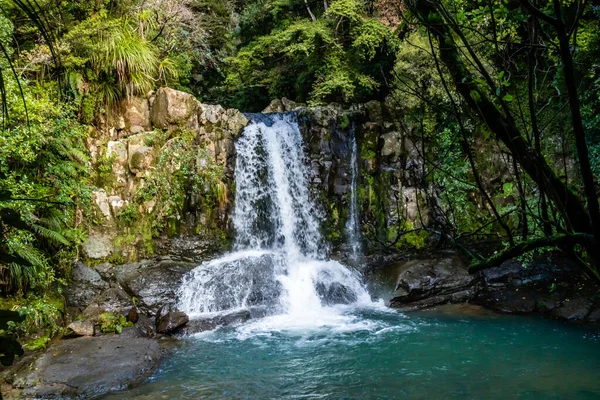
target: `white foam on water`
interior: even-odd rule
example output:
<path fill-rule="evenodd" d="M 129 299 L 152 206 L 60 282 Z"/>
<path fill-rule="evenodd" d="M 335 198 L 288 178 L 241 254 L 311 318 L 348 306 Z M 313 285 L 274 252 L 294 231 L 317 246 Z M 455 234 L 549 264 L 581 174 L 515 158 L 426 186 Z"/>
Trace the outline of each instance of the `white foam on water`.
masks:
<path fill-rule="evenodd" d="M 328 248 L 320 233 L 319 212 L 310 194 L 310 176 L 303 150 L 303 142 L 298 126 L 289 115 L 273 115 L 269 126 L 263 122 L 251 122 L 236 143 L 237 158 L 235 175 L 236 193 L 233 220 L 235 232 L 234 252 L 202 264 L 186 276 L 179 291 L 179 308 L 192 317 L 212 315 L 245 308 L 260 307 L 268 310 L 266 317 L 251 321 L 237 328 L 241 338 L 276 331 L 309 331 L 320 329 L 339 332 L 377 329 L 372 323 L 352 314 L 357 310 L 368 308 L 384 308 L 381 303 L 373 303 L 363 284 L 359 273 L 336 261 L 327 259 Z M 353 157 L 356 158 L 356 141 L 353 145 Z"/>

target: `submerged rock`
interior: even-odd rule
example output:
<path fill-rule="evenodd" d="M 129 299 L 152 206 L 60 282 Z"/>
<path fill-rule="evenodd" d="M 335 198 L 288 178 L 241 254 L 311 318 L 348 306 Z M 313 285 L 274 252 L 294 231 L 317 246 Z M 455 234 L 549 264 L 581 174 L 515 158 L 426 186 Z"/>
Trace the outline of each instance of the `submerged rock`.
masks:
<path fill-rule="evenodd" d="M 352 303 L 357 301 L 357 296 L 352 289 L 347 286 L 343 284 L 338 282 L 334 282 L 328 285 L 320 282 L 316 286 L 316 290 L 319 297 L 323 305 L 348 304 Z"/>

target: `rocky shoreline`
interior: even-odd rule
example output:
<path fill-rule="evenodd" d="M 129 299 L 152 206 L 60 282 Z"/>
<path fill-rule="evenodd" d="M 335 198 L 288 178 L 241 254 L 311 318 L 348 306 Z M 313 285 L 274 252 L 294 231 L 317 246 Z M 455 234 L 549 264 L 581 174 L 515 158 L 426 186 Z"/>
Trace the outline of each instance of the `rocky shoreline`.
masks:
<path fill-rule="evenodd" d="M 12 367 L 1 372 L 4 398 L 90 398 L 130 388 L 140 384 L 152 374 L 180 337 L 226 325 L 242 323 L 253 317 L 250 312 L 239 312 L 210 319 L 191 319 L 176 309 L 176 291 L 184 275 L 197 264 L 161 257 L 156 259 L 121 265 L 102 264 L 92 268 L 80 263 L 74 268 L 73 281 L 65 293 L 69 314 L 80 316 L 70 324 L 70 335 L 50 345 L 45 352 L 25 355 Z M 536 260 L 525 267 L 515 259 L 473 275 L 468 274 L 466 262 L 454 253 L 445 253 L 429 258 L 396 261 L 390 260 L 371 260 L 365 271 L 365 278 L 373 295 L 384 299 L 389 306 L 406 312 L 454 304 L 476 305 L 495 312 L 519 314 L 539 314 L 553 318 L 593 324 L 600 320 L 600 301 L 595 284 L 574 272 L 576 266 L 557 255 Z M 122 315 L 132 322 L 132 326 L 124 328 L 121 334 L 104 334 L 99 328 L 99 317 L 104 313 Z"/>
<path fill-rule="evenodd" d="M 597 285 L 589 279 L 586 279 L 572 262 L 558 254 L 538 258 L 526 265 L 514 259 L 472 275 L 467 272 L 467 262 L 458 255 L 449 253 L 442 257 L 382 263 L 373 267 L 367 271 L 367 279 L 372 287 L 372 291 L 384 298 L 390 307 L 406 310 L 412 310 L 433 307 L 438 305 L 468 303 L 481 306 L 500 313 L 517 314 L 537 314 L 556 319 L 577 322 L 596 323 L 600 321 L 600 298 Z"/>

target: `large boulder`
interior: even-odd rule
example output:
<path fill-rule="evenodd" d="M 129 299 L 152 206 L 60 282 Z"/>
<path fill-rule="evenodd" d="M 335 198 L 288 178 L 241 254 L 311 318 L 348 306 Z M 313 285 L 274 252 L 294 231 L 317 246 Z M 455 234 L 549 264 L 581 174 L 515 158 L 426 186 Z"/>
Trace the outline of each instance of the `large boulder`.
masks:
<path fill-rule="evenodd" d="M 198 125 L 197 111 L 199 107 L 199 103 L 193 95 L 169 88 L 163 87 L 157 91 L 151 110 L 151 121 L 154 127 L 162 129 L 167 129 L 171 130 L 183 127 L 197 129 Z"/>
<path fill-rule="evenodd" d="M 173 306 L 176 301 L 177 291 L 179 287 L 183 276 L 197 265 L 196 264 L 168 261 L 170 260 L 158 261 L 146 261 L 148 260 L 137 263 L 127 264 L 116 267 L 115 272 L 115 277 L 118 282 L 129 295 L 136 298 L 139 310 L 149 315 L 155 315 L 162 306 L 166 305 Z"/>
<path fill-rule="evenodd" d="M 139 176 L 143 172 L 150 169 L 154 165 L 155 161 L 154 150 L 152 147 L 144 146 L 138 146 L 134 151 L 129 153 L 129 168 L 132 173 Z"/>
<path fill-rule="evenodd" d="M 81 310 L 85 308 L 91 303 L 94 298 L 109 288 L 109 284 L 104 281 L 98 273 L 81 262 L 77 262 L 72 270 L 72 281 L 64 290 L 67 307 L 75 307 Z"/>
<path fill-rule="evenodd" d="M 133 304 L 133 302 L 129 296 L 121 287 L 117 286 L 104 290 L 93 298 L 87 307 L 82 311 L 82 315 L 86 318 L 94 320 L 97 320 L 102 313 L 109 313 L 126 315 Z"/>
<path fill-rule="evenodd" d="M 408 306 L 412 308 L 428 307 L 440 304 L 458 303 L 470 301 L 475 295 L 475 288 L 476 278 L 468 273 L 465 263 L 459 257 L 449 257 L 437 260 L 415 260 L 406 262 L 400 267 L 394 295 L 390 302 L 390 307 L 404 307 Z"/>
<path fill-rule="evenodd" d="M 99 337 L 83 337 L 61 342 L 51 347 L 35 361 L 31 368 L 21 368 L 12 382 L 13 387 L 23 389 L 24 398 L 96 398 L 109 392 L 128 389 L 142 382 L 153 372 L 162 358 L 163 352 L 158 341 L 124 334 Z"/>
<path fill-rule="evenodd" d="M 165 334 L 173 333 L 189 322 L 189 317 L 185 313 L 176 311 L 170 311 L 158 318 L 156 329 L 158 333 L 167 333 Z"/>

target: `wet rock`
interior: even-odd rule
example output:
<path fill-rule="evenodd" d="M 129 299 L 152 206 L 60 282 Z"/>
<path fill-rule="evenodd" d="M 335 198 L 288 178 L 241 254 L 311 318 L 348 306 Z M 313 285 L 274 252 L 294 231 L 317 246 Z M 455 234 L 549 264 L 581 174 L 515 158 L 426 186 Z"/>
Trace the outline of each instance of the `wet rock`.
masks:
<path fill-rule="evenodd" d="M 251 311 L 247 310 L 242 310 L 235 312 L 224 314 L 209 318 L 198 318 L 192 319 L 182 328 L 181 333 L 186 335 L 190 335 L 196 333 L 213 330 L 218 327 L 229 326 L 244 323 L 251 319 Z"/>
<path fill-rule="evenodd" d="M 67 326 L 67 334 L 64 336 L 93 336 L 95 331 L 94 327 L 95 325 L 93 321 L 89 320 L 82 321 L 77 321 L 73 322 Z"/>
<path fill-rule="evenodd" d="M 416 260 L 407 262 L 402 265 L 396 285 L 395 295 L 389 302 L 391 307 L 400 307 L 408 305 L 414 308 L 428 307 L 440 304 L 465 302 L 474 297 L 476 278 L 468 274 L 465 263 L 457 257 L 450 257 L 439 260 Z"/>
<path fill-rule="evenodd" d="M 158 321 L 157 326 L 157 333 L 173 333 L 175 332 L 189 321 L 189 317 L 185 313 L 181 312 L 168 312 L 167 314 L 162 316 Z"/>
<path fill-rule="evenodd" d="M 105 282 L 97 272 L 78 261 L 73 268 L 72 273 L 72 282 L 65 288 L 64 292 L 66 303 L 68 307 L 75 307 L 81 310 L 88 306 L 94 298 L 105 290 L 109 288 L 109 284 Z"/>
<path fill-rule="evenodd" d="M 157 262 L 149 261 L 143 261 L 139 263 L 129 264 L 118 266 L 115 270 L 115 276 L 117 281 L 129 295 L 138 299 L 137 307 L 143 312 L 149 315 L 154 315 L 164 305 L 174 305 L 176 301 L 176 293 L 180 285 L 183 276 L 197 265 L 196 264 L 168 261 Z"/>
<path fill-rule="evenodd" d="M 154 337 L 156 333 L 156 324 L 151 318 L 144 314 L 138 314 L 139 318 L 135 326 L 136 329 L 140 337 Z"/>
<path fill-rule="evenodd" d="M 222 240 L 217 240 L 217 238 L 194 236 L 185 236 L 174 238 L 170 243 L 170 247 L 168 250 L 173 259 L 179 260 L 200 262 L 208 255 L 213 254 L 222 248 Z"/>
<path fill-rule="evenodd" d="M 127 321 L 134 323 L 134 324 L 138 322 L 139 318 L 139 314 L 137 309 L 135 306 L 131 308 L 127 314 Z"/>
<path fill-rule="evenodd" d="M 579 321 L 584 320 L 589 313 L 593 303 L 590 299 L 586 298 L 575 298 L 577 299 L 567 300 L 559 307 L 552 310 L 551 315 L 556 318 L 569 320 L 572 321 Z"/>
<path fill-rule="evenodd" d="M 124 390 L 140 383 L 153 372 L 164 354 L 158 342 L 151 339 L 114 335 L 99 337 L 83 337 L 61 342 L 52 346 L 36 360 L 32 367 L 20 370 L 13 382 L 14 387 L 23 389 L 24 396 L 28 398 L 88 398 L 97 397 L 112 391 Z"/>
<path fill-rule="evenodd" d="M 109 282 L 113 280 L 114 278 L 114 266 L 110 263 L 102 263 L 97 265 L 94 269 L 102 278 L 104 281 Z"/>
<path fill-rule="evenodd" d="M 321 300 L 322 304 L 326 305 L 345 304 L 349 304 L 355 302 L 357 298 L 356 294 L 348 287 L 338 282 L 334 282 L 326 286 L 324 283 L 319 282 L 316 286 L 316 291 L 318 295 Z"/>
<path fill-rule="evenodd" d="M 171 306 L 169 305 L 164 305 L 160 307 L 156 314 L 155 319 L 155 324 L 157 327 L 161 319 L 167 316 L 171 311 Z"/>

